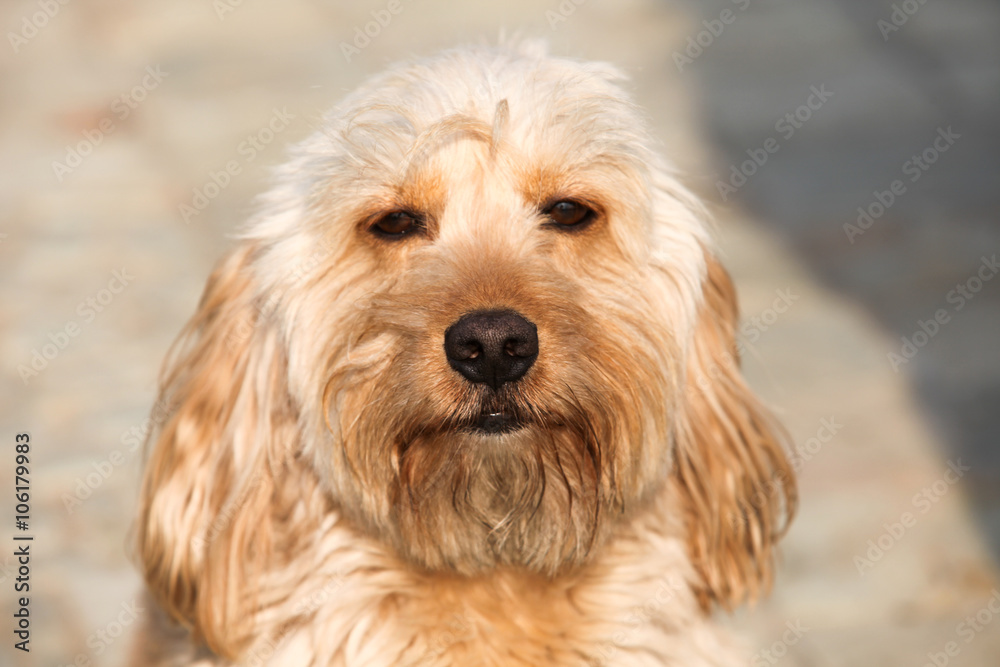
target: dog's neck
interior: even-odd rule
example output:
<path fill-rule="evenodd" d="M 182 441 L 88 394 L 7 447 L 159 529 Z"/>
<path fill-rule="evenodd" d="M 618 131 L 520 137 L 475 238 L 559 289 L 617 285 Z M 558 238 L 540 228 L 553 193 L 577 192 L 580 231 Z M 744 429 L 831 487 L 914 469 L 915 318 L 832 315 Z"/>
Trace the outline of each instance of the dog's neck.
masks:
<path fill-rule="evenodd" d="M 658 506 L 629 521 L 587 564 L 554 578 L 513 569 L 501 569 L 476 577 L 428 572 L 405 563 L 383 545 L 362 536 L 345 521 L 329 516 L 307 569 L 280 568 L 268 574 L 263 589 L 284 592 L 283 598 L 261 599 L 264 609 L 258 617 L 259 639 L 244 659 L 249 664 L 388 665 L 600 665 L 629 664 L 628 655 L 662 655 L 666 664 L 713 665 L 725 661 L 718 654 L 721 639 L 700 610 L 695 593 L 697 578 L 687 555 L 680 517 Z M 712 647 L 713 654 L 698 655 L 699 646 Z M 656 505 L 670 505 L 668 490 Z M 697 641 L 675 641 L 680 632 Z M 298 553 L 296 563 L 308 562 Z"/>

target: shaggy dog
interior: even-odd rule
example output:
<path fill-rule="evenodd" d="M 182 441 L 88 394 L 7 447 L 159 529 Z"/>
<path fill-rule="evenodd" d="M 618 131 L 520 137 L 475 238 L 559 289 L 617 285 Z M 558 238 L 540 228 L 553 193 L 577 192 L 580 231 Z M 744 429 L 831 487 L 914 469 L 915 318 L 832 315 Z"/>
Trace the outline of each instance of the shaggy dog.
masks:
<path fill-rule="evenodd" d="M 166 362 L 159 404 L 169 408 L 151 440 L 135 531 L 137 556 L 156 607 L 133 661 L 139 665 L 408 666 L 733 665 L 742 661 L 709 614 L 752 598 L 770 583 L 774 545 L 795 505 L 794 483 L 774 424 L 740 377 L 734 334 L 737 318 L 733 287 L 713 253 L 703 210 L 657 156 L 641 115 L 616 83 L 622 76 L 611 67 L 549 57 L 538 43 L 462 48 L 391 69 L 351 94 L 293 154 L 257 217 L 209 279 L 197 311 Z"/>

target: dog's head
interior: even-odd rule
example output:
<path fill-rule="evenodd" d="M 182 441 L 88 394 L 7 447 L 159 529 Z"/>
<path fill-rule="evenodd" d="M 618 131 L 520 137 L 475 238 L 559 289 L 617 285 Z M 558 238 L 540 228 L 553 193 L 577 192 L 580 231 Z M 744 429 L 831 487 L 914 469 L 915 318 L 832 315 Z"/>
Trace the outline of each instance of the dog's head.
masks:
<path fill-rule="evenodd" d="M 550 58 L 530 44 L 511 49 L 461 49 L 389 71 L 347 99 L 283 169 L 263 213 L 213 276 L 164 378 L 164 402 L 176 406 L 155 437 L 144 485 L 138 538 L 147 579 L 166 607 L 193 625 L 217 649 L 226 653 L 252 601 L 254 572 L 295 561 L 295 544 L 306 544 L 325 516 L 337 513 L 418 567 L 474 575 L 502 565 L 554 575 L 585 562 L 623 521 L 648 507 L 654 497 L 673 484 L 705 599 L 735 603 L 769 578 L 770 545 L 793 501 L 794 486 L 772 426 L 739 377 L 734 338 L 736 311 L 732 286 L 711 252 L 701 209 L 655 156 L 641 116 L 617 86 L 613 68 Z"/>

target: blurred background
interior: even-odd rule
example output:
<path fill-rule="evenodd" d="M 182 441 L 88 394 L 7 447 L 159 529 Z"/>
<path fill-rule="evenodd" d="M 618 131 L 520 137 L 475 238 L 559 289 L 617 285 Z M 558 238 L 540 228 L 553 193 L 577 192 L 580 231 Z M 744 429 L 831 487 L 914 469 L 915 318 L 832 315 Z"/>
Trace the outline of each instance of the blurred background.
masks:
<path fill-rule="evenodd" d="M 782 565 L 772 598 L 727 620 L 746 642 L 747 665 L 889 667 L 1000 665 L 1000 437 L 1000 219 L 1000 5 L 984 0 L 710 0 L 566 0 L 452 3 L 400 0 L 400 11 L 385 20 L 388 1 L 254 0 L 5 0 L 0 12 L 0 232 L 1 478 L 8 487 L 0 504 L 0 665 L 119 665 L 142 612 L 133 606 L 140 584 L 123 550 L 138 487 L 140 452 L 161 357 L 195 306 L 205 279 L 288 146 L 310 133 L 323 112 L 362 80 L 394 60 L 515 31 L 547 38 L 555 54 L 611 61 L 630 74 L 629 89 L 649 113 L 664 150 L 717 215 L 720 244 L 740 290 L 747 375 L 790 428 L 801 478 L 802 509 L 784 544 Z M 13 650 L 13 445 L 16 432 L 32 435 L 31 654 Z M 235 160 L 238 173 L 219 176 Z"/>

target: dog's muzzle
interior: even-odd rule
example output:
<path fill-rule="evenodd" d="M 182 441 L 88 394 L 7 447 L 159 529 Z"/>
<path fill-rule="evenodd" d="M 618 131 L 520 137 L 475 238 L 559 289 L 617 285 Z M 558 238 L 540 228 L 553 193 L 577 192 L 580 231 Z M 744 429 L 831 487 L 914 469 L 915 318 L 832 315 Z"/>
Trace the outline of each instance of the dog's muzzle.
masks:
<path fill-rule="evenodd" d="M 450 366 L 467 380 L 475 384 L 485 384 L 493 390 L 492 394 L 495 398 L 503 385 L 515 382 L 522 378 L 534 363 L 538 355 L 537 326 L 512 310 L 473 311 L 463 316 L 446 330 L 444 340 L 445 353 Z M 524 426 L 515 413 L 495 407 L 485 408 L 472 426 L 477 431 L 493 434 L 510 432 Z"/>

